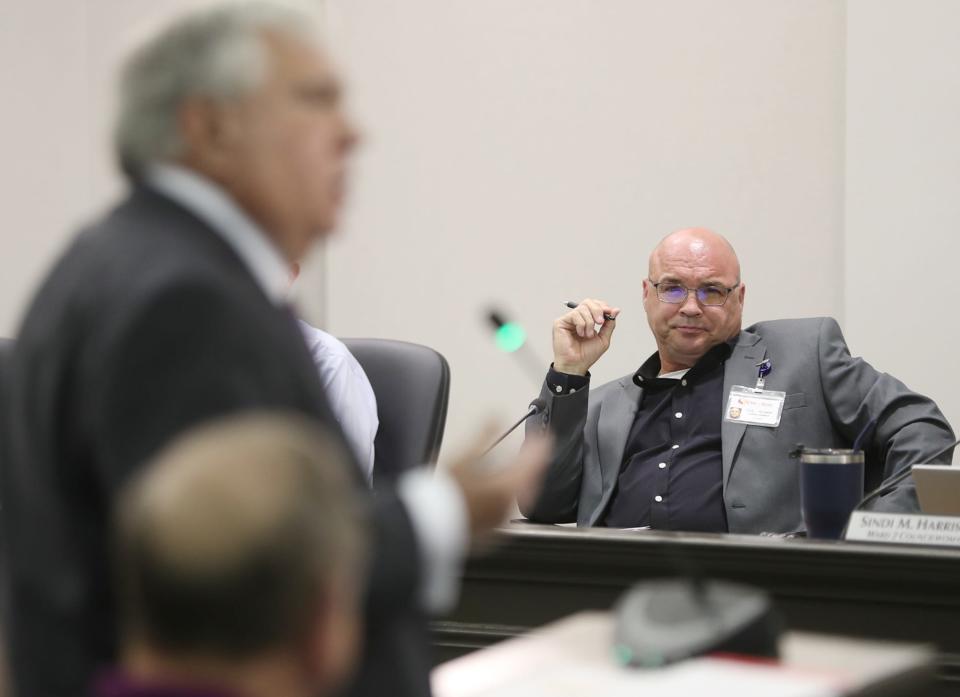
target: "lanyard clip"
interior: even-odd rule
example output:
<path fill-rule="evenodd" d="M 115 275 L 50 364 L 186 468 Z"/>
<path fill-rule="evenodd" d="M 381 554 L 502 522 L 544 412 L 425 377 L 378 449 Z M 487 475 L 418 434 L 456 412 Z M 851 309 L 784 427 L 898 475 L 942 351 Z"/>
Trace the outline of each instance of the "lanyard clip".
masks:
<path fill-rule="evenodd" d="M 758 376 L 755 390 L 759 391 L 764 389 L 765 381 L 765 377 L 771 373 L 772 369 L 772 363 L 768 358 L 755 365 L 758 369 Z"/>

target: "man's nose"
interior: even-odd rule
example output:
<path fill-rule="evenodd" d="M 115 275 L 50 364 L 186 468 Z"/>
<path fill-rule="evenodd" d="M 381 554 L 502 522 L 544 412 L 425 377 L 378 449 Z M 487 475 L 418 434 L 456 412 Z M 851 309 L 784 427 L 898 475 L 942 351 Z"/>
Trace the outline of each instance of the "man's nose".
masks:
<path fill-rule="evenodd" d="M 346 147 L 349 150 L 354 150 L 363 142 L 363 136 L 358 127 L 351 122 L 347 122 Z"/>
<path fill-rule="evenodd" d="M 679 312 L 686 316 L 696 316 L 702 314 L 702 309 L 697 299 L 695 291 L 688 291 L 687 296 L 681 305 Z"/>
<path fill-rule="evenodd" d="M 340 120 L 340 143 L 343 152 L 348 153 L 356 148 L 362 143 L 363 137 L 357 125 L 349 114 L 342 112 Z"/>

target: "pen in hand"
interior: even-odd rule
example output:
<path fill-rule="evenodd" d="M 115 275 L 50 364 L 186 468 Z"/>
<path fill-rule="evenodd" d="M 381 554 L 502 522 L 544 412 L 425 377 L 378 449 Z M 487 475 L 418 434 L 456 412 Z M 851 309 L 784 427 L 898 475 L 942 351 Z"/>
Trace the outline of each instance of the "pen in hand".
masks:
<path fill-rule="evenodd" d="M 572 301 L 566 301 L 565 306 L 571 309 L 578 307 L 579 303 Z M 604 313 L 603 316 L 605 320 L 610 321 L 615 321 L 616 318 L 611 315 L 607 313 Z"/>

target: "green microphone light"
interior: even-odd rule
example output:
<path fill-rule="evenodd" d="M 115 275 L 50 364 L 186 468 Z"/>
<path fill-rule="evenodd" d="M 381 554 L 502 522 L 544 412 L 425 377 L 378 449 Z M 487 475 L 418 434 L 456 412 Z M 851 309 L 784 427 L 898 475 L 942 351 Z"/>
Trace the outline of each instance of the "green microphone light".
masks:
<path fill-rule="evenodd" d="M 495 329 L 494 339 L 497 347 L 502 351 L 506 353 L 512 353 L 520 349 L 526 343 L 526 332 L 520 325 L 514 322 L 506 321 L 500 313 L 496 311 L 490 311 L 488 316 Z"/>
<path fill-rule="evenodd" d="M 510 354 L 526 371 L 535 385 L 539 385 L 549 364 L 542 361 L 532 349 L 527 340 L 527 335 L 525 330 L 519 323 L 506 320 L 507 314 L 491 307 L 486 313 L 486 317 L 494 330 L 494 343 L 497 349 L 506 354 Z"/>
<path fill-rule="evenodd" d="M 523 328 L 519 324 L 508 322 L 497 329 L 495 335 L 495 342 L 498 348 L 504 352 L 511 353 L 520 349 L 524 344 L 526 340 L 526 334 Z"/>

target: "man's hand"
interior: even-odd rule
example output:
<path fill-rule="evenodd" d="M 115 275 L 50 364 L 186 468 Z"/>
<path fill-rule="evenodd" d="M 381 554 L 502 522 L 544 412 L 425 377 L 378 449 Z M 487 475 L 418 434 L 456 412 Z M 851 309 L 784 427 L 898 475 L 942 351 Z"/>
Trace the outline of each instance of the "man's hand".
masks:
<path fill-rule="evenodd" d="M 620 308 L 615 308 L 600 300 L 586 299 L 580 302 L 578 306 L 556 320 L 553 326 L 554 369 L 559 372 L 585 376 L 589 369 L 607 350 L 616 324 L 615 320 L 605 320 L 604 313 L 616 319 L 620 312 Z M 599 324 L 600 330 L 595 329 Z"/>
<path fill-rule="evenodd" d="M 495 435 L 493 428 L 487 428 L 477 440 L 473 448 L 450 466 L 449 471 L 461 490 L 467 509 L 472 540 L 475 542 L 498 525 L 502 524 L 515 497 L 520 496 L 534 500 L 542 483 L 552 445 L 552 439 L 548 436 L 528 435 L 519 453 L 507 462 L 494 462 L 483 459 L 482 453 Z"/>

